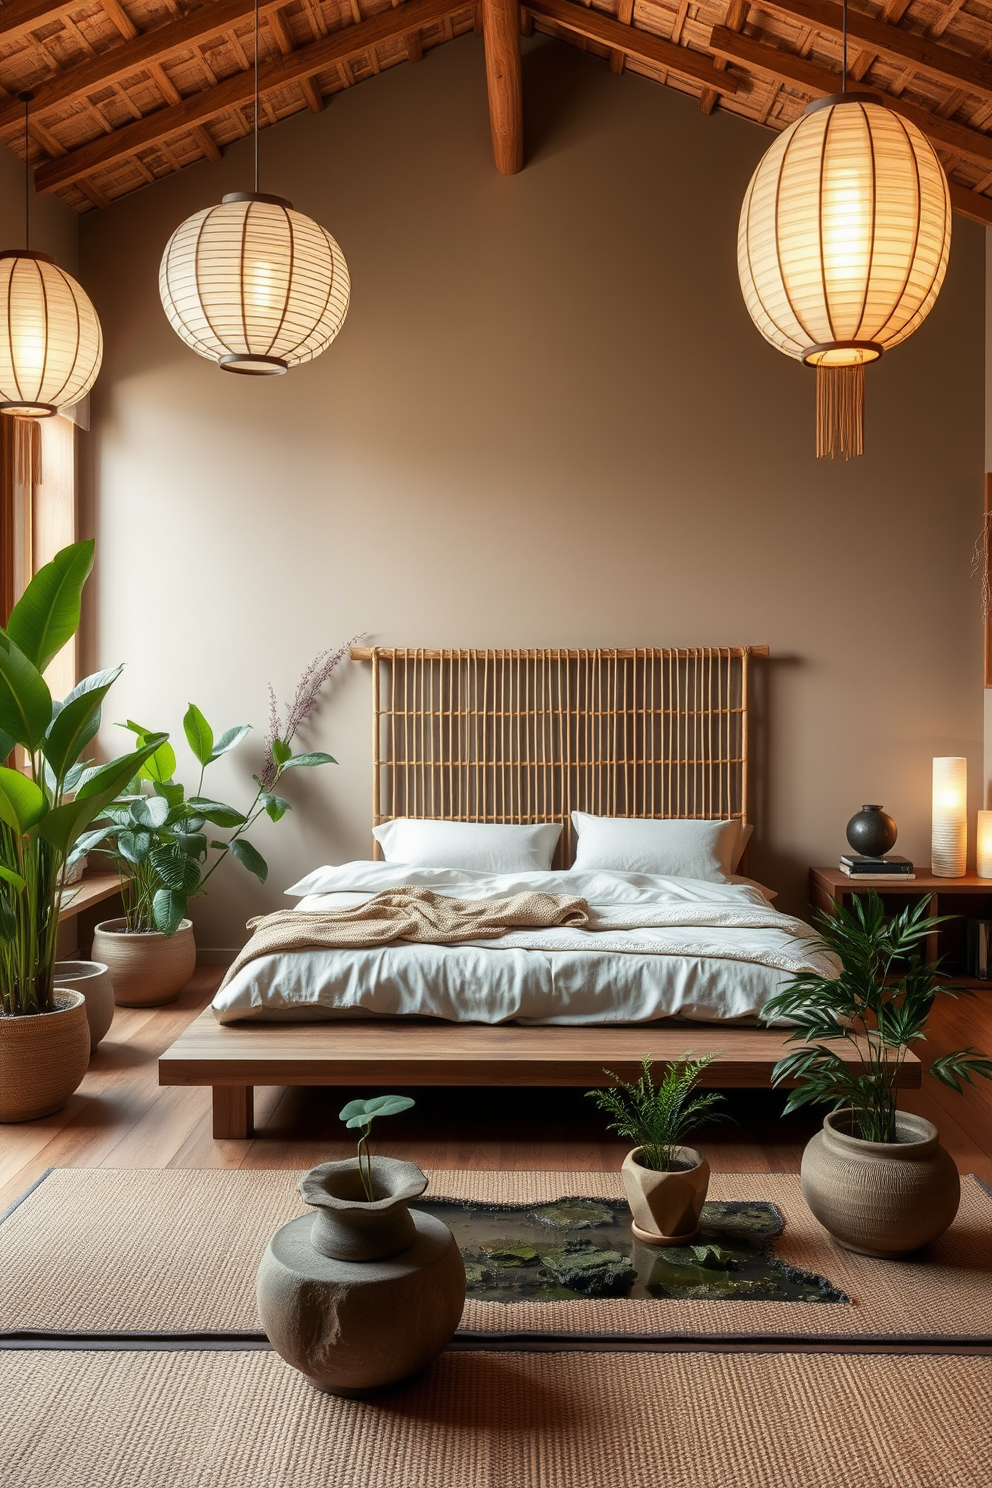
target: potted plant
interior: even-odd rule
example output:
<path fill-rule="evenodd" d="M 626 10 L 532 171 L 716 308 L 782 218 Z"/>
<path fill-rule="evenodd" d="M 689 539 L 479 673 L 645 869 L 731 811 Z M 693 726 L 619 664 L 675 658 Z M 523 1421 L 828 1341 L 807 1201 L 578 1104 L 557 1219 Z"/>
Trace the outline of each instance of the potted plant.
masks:
<path fill-rule="evenodd" d="M 91 1042 L 83 993 L 58 987 L 54 972 L 62 874 L 83 852 L 87 829 L 163 740 L 153 735 L 125 756 L 100 766 L 81 759 L 99 726 L 103 701 L 122 667 L 85 677 L 61 702 L 54 702 L 42 673 L 79 627 L 81 591 L 92 568 L 94 545 L 88 540 L 62 550 L 32 578 L 0 634 L 0 759 L 7 760 L 18 746 L 23 753 L 23 767 L 0 766 L 0 1122 L 25 1120 L 51 1113 L 65 1104 L 85 1074 Z"/>
<path fill-rule="evenodd" d="M 887 1257 L 909 1253 L 939 1236 L 953 1221 L 959 1202 L 959 1178 L 953 1161 L 939 1143 L 937 1128 L 927 1119 L 897 1109 L 900 1070 L 912 1045 L 925 1040 L 927 1021 L 937 995 L 955 996 L 957 990 L 938 979 L 939 964 L 924 959 L 925 941 L 947 917 L 928 917 L 926 899 L 886 920 L 881 898 L 872 890 L 866 898 L 856 897 L 851 906 L 817 914 L 817 949 L 832 952 L 838 968 L 836 978 L 804 971 L 766 1004 L 763 1018 L 792 1020 L 789 1042 L 801 1044 L 776 1064 L 772 1083 L 798 1082 L 785 1105 L 785 1115 L 813 1102 L 831 1105 L 822 1130 L 807 1144 L 802 1161 L 802 1189 L 812 1211 L 840 1245 L 865 1254 Z M 930 1064 L 930 1074 L 958 1093 L 977 1076 L 992 1077 L 992 1061 L 971 1047 L 943 1055 Z M 844 1040 L 854 1061 L 843 1061 L 836 1041 Z"/>
<path fill-rule="evenodd" d="M 714 1053 L 694 1061 L 690 1055 L 668 1064 L 657 1086 L 652 1077 L 652 1060 L 645 1055 L 640 1078 L 629 1085 L 607 1070 L 616 1085 L 586 1092 L 611 1119 L 609 1129 L 638 1144 L 626 1155 L 620 1172 L 632 1214 L 632 1231 L 637 1239 L 651 1245 L 676 1245 L 688 1243 L 698 1235 L 700 1216 L 708 1186 L 710 1164 L 694 1149 L 682 1143 L 702 1121 L 728 1119 L 718 1108 L 724 1100 L 718 1092 L 698 1093 L 698 1081 L 715 1057 Z"/>
<path fill-rule="evenodd" d="M 362 1130 L 356 1158 L 322 1164 L 305 1175 L 298 1186 L 304 1199 L 316 1212 L 291 1221 L 274 1234 L 260 1266 L 257 1281 L 258 1313 L 274 1350 L 319 1388 L 340 1395 L 363 1395 L 402 1380 L 424 1367 L 445 1348 L 457 1326 L 464 1304 L 466 1270 L 450 1230 L 438 1219 L 407 1206 L 427 1188 L 428 1180 L 417 1164 L 369 1155 L 367 1145 L 373 1119 L 411 1108 L 411 1098 L 391 1095 L 349 1102 L 339 1114 L 349 1127 Z"/>
<path fill-rule="evenodd" d="M 328 753 L 309 751 L 293 754 L 291 739 L 300 720 L 268 740 L 263 774 L 254 776 L 256 792 L 245 812 L 203 793 L 207 767 L 242 743 L 251 725 L 236 725 L 217 737 L 200 708 L 191 703 L 183 720 L 184 733 L 200 771 L 195 791 L 187 797 L 184 786 L 174 778 L 177 757 L 167 737 L 145 760 L 126 796 L 106 809 L 86 843 L 89 851 L 108 855 L 119 872 L 125 915 L 96 926 L 93 953 L 110 965 L 117 1003 L 127 1006 L 156 1006 L 175 1000 L 193 973 L 196 956 L 192 922 L 187 916 L 188 902 L 205 892 L 211 876 L 229 855 L 263 883 L 268 875 L 267 863 L 246 836 L 263 814 L 277 822 L 292 808 L 274 789 L 287 770 L 335 762 Z M 154 736 L 151 731 L 129 720 L 126 725 L 141 746 Z"/>

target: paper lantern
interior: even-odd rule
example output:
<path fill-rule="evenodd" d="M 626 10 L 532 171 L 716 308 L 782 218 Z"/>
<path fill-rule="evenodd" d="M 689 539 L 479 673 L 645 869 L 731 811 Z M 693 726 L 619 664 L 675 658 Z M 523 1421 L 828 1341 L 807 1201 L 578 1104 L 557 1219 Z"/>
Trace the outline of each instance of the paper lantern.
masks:
<path fill-rule="evenodd" d="M 946 271 L 951 235 L 950 194 L 944 171 L 929 141 L 914 124 L 886 108 L 878 96 L 862 93 L 833 95 L 811 103 L 802 117 L 776 138 L 753 174 L 742 208 L 738 239 L 738 268 L 746 306 L 758 330 L 777 350 L 817 368 L 817 454 L 861 454 L 864 367 L 916 331 L 934 304 Z"/>
<path fill-rule="evenodd" d="M 331 234 L 280 197 L 253 192 L 226 194 L 221 204 L 198 212 L 182 223 L 168 242 L 162 259 L 159 280 L 161 300 L 173 329 L 190 348 L 228 371 L 249 375 L 274 375 L 317 357 L 331 344 L 344 322 L 349 305 L 350 281 L 342 251 Z"/>
<path fill-rule="evenodd" d="M 956 878 L 965 876 L 967 863 L 967 760 L 963 757 L 937 757 L 932 760 L 932 835 L 931 864 L 933 876 Z"/>
<path fill-rule="evenodd" d="M 103 347 L 101 326 L 93 305 L 80 285 L 47 254 L 27 249 L 0 251 L 0 412 L 34 419 L 48 416 L 81 400 L 90 391 L 101 366 Z"/>
<path fill-rule="evenodd" d="M 992 879 L 992 810 L 980 810 L 977 815 L 977 840 L 976 845 L 977 867 L 976 871 L 978 876 L 985 879 Z"/>

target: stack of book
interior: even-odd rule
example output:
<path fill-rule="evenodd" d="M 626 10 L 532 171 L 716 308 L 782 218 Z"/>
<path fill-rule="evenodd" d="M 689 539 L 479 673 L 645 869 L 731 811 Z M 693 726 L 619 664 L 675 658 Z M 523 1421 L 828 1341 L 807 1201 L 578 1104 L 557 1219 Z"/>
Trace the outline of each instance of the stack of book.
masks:
<path fill-rule="evenodd" d="M 875 882 L 889 882 L 912 881 L 915 877 L 914 865 L 910 860 L 899 856 L 873 857 L 850 853 L 840 856 L 840 870 L 853 879 Z"/>

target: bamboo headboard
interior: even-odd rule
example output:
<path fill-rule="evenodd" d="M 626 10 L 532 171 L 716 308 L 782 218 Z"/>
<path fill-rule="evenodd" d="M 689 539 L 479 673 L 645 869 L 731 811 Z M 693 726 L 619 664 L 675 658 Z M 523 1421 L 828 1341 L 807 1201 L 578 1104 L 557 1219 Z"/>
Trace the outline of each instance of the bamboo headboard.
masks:
<path fill-rule="evenodd" d="M 373 677 L 373 826 L 396 816 L 502 823 L 562 821 L 558 858 L 566 866 L 573 861 L 571 810 L 601 815 L 747 820 L 749 748 L 748 705 L 749 659 L 768 655 L 768 647 L 581 650 L 435 650 L 354 647 L 352 659 L 371 662 Z"/>

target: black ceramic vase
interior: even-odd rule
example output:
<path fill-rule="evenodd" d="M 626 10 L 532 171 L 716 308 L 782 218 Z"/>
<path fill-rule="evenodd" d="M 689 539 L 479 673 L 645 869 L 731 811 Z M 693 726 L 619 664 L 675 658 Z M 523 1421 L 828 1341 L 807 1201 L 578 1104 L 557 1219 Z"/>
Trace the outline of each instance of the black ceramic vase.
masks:
<path fill-rule="evenodd" d="M 847 840 L 854 852 L 865 856 L 880 857 L 891 851 L 897 841 L 897 827 L 893 819 L 883 811 L 881 805 L 863 805 L 860 811 L 852 817 L 847 826 Z"/>

